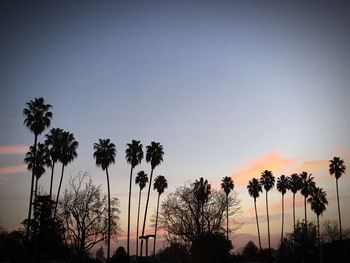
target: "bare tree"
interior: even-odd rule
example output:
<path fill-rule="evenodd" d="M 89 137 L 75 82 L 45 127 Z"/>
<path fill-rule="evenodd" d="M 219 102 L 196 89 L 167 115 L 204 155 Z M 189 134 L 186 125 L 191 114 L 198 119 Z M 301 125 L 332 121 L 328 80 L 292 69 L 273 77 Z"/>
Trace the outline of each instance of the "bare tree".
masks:
<path fill-rule="evenodd" d="M 180 243 L 187 245 L 203 233 L 208 233 L 225 232 L 226 217 L 224 215 L 228 205 L 228 209 L 231 220 L 232 220 L 240 213 L 240 207 L 238 198 L 238 194 L 234 191 L 227 201 L 225 192 L 213 190 L 204 204 L 197 199 L 195 188 L 195 183 L 177 188 L 175 192 L 168 195 L 166 199 L 162 202 L 159 220 L 160 229 L 164 229 L 167 241 L 175 243 Z M 203 221 L 205 225 L 201 225 Z"/>
<path fill-rule="evenodd" d="M 63 200 L 61 200 L 59 204 L 60 212 L 59 218 L 63 222 L 66 229 L 65 237 L 67 242 L 72 248 L 75 254 L 75 256 L 80 257 L 84 255 L 97 244 L 105 240 L 108 234 L 108 204 L 106 195 L 102 195 L 101 186 L 95 186 L 91 178 L 86 173 L 70 178 L 68 189 L 65 190 Z M 119 229 L 118 222 L 119 218 L 118 199 L 114 197 L 111 201 L 111 232 L 115 237 Z"/>

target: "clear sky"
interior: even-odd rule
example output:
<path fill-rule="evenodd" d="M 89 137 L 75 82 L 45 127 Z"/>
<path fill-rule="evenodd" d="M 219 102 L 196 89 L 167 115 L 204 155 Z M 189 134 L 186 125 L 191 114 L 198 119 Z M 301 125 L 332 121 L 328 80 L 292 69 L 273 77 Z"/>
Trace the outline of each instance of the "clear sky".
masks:
<path fill-rule="evenodd" d="M 199 1 L 121 1 L 56 2 L 2 1 L 0 5 L 0 90 L 0 224 L 11 229 L 18 227 L 27 214 L 31 174 L 24 169 L 23 158 L 28 146 L 33 143 L 33 136 L 23 125 L 22 111 L 26 102 L 40 96 L 53 106 L 52 127 L 60 127 L 74 133 L 79 143 L 78 158 L 67 167 L 63 186 L 67 183 L 70 175 L 75 175 L 80 171 L 88 171 L 95 182 L 106 189 L 105 174 L 94 165 L 92 144 L 100 138 L 110 138 L 117 146 L 117 162 L 110 168 L 112 196 L 120 199 L 122 233 L 116 245 L 125 245 L 129 167 L 125 160 L 125 144 L 134 139 L 141 140 L 144 146 L 155 140 L 164 146 L 164 161 L 154 173 L 165 175 L 169 184 L 168 193 L 187 181 L 205 177 L 217 188 L 223 176 L 232 176 L 241 200 L 242 215 L 236 220 L 244 225 L 232 236 L 238 247 L 250 238 L 256 241 L 256 230 L 252 200 L 246 192 L 247 181 L 269 168 L 277 176 L 305 170 L 313 174 L 317 183 L 328 192 L 329 205 L 322 220 L 337 220 L 336 208 L 335 181 L 328 173 L 328 160 L 339 154 L 350 168 L 350 124 L 349 111 L 350 87 L 350 7 L 344 4 L 283 4 L 275 2 Z M 274 189 L 270 195 L 271 230 L 276 241 L 280 231 L 280 194 Z M 343 227 L 350 227 L 349 193 L 350 187 L 348 171 L 340 181 Z M 258 201 L 263 244 L 266 244 L 264 197 Z M 291 194 L 286 194 L 286 232 L 291 230 Z M 137 192 L 133 185 L 132 215 L 136 222 Z M 49 177 L 46 173 L 40 181 L 41 190 L 47 193 Z M 149 173 L 149 165 L 144 162 L 136 170 L 144 170 Z M 155 210 L 156 196 L 153 192 L 151 199 L 151 211 Z M 297 217 L 302 218 L 302 203 L 298 203 Z M 57 189 L 59 174 L 57 170 L 54 184 Z M 315 218 L 309 211 L 309 218 Z"/>

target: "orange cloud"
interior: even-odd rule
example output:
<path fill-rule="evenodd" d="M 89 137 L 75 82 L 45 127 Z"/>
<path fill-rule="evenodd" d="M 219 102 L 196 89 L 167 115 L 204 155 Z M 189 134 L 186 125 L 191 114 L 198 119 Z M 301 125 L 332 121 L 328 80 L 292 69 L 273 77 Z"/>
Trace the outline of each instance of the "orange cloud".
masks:
<path fill-rule="evenodd" d="M 0 167 L 0 174 L 9 174 L 22 173 L 27 171 L 27 166 L 23 164 L 22 165 L 8 166 L 4 167 Z"/>
<path fill-rule="evenodd" d="M 262 171 L 266 170 L 270 170 L 274 173 L 280 173 L 291 167 L 296 160 L 283 158 L 279 153 L 273 152 L 268 154 L 260 158 L 255 159 L 249 162 L 248 167 L 240 170 L 233 173 L 232 178 L 234 181 L 236 187 L 246 187 L 249 181 L 254 177 L 259 178 Z"/>
<path fill-rule="evenodd" d="M 22 154 L 26 153 L 29 149 L 29 146 L 25 145 L 14 145 L 12 146 L 0 146 L 0 155 L 15 154 Z"/>

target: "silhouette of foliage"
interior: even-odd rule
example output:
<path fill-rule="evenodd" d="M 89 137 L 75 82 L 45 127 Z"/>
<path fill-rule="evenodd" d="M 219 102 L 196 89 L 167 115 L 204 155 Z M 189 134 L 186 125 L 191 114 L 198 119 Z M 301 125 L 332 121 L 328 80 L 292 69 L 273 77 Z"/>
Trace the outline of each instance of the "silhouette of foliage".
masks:
<path fill-rule="evenodd" d="M 171 243 L 170 245 L 162 250 L 157 254 L 157 258 L 159 262 L 170 263 L 189 263 L 191 262 L 190 255 L 186 247 L 186 246 L 176 243 Z"/>
<path fill-rule="evenodd" d="M 129 259 L 124 247 L 120 246 L 119 246 L 114 253 L 110 260 L 110 263 L 128 263 L 129 261 Z"/>
<path fill-rule="evenodd" d="M 258 258 L 258 254 L 259 250 L 258 248 L 253 241 L 249 241 L 245 246 L 245 247 L 243 248 L 242 255 L 246 260 L 251 261 L 256 261 Z"/>

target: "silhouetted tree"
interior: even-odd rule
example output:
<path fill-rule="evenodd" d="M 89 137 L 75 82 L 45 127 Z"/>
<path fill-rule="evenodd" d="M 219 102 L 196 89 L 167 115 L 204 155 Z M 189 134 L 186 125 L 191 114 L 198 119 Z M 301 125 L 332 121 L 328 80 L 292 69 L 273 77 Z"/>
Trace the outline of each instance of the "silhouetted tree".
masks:
<path fill-rule="evenodd" d="M 158 193 L 157 203 L 156 218 L 155 225 L 155 229 L 154 236 L 155 234 L 154 241 L 153 253 L 155 256 L 155 251 L 157 232 L 158 217 L 159 209 L 159 203 L 160 197 L 161 195 L 168 186 L 167 181 L 165 177 L 161 175 L 160 175 L 155 178 L 154 185 L 153 184 L 154 190 L 156 190 Z"/>
<path fill-rule="evenodd" d="M 141 196 L 141 192 L 148 182 L 148 178 L 147 174 L 143 171 L 139 171 L 135 179 L 135 184 L 138 184 L 139 186 L 139 198 L 138 205 L 137 222 L 136 241 L 136 256 L 138 256 L 138 251 L 139 235 L 138 237 L 139 231 L 139 218 L 140 210 Z"/>
<path fill-rule="evenodd" d="M 281 175 L 277 180 L 277 189 L 282 195 L 282 222 L 281 239 L 281 243 L 283 239 L 284 227 L 284 196 L 286 193 L 288 186 L 288 179 L 285 175 Z"/>
<path fill-rule="evenodd" d="M 226 235 L 227 239 L 229 239 L 229 223 L 228 206 L 228 197 L 230 193 L 233 189 L 234 187 L 234 183 L 231 177 L 226 176 L 226 177 L 223 178 L 221 183 L 221 187 L 224 191 L 226 195 L 227 207 L 226 217 L 227 217 Z"/>
<path fill-rule="evenodd" d="M 326 198 L 327 195 L 325 191 L 321 188 L 315 187 L 311 193 L 311 194 L 307 201 L 310 203 L 312 211 L 316 214 L 317 218 L 317 229 L 318 239 L 319 249 L 321 245 L 321 242 L 320 231 L 319 216 L 323 214 L 323 213 L 326 209 L 326 205 L 328 204 L 327 197 Z"/>
<path fill-rule="evenodd" d="M 204 218 L 205 220 L 204 211 L 204 206 L 205 204 L 208 200 L 211 193 L 211 186 L 208 182 L 208 181 L 203 179 L 203 177 L 199 178 L 201 179 L 195 181 L 193 190 L 196 197 L 197 202 L 199 205 L 198 209 L 196 211 L 201 217 L 201 225 L 197 225 L 202 227 L 200 229 L 199 227 L 199 232 L 203 233 L 204 231 Z"/>
<path fill-rule="evenodd" d="M 338 183 L 338 179 L 345 173 L 346 169 L 346 167 L 343 160 L 338 157 L 334 157 L 331 161 L 330 159 L 329 170 L 330 174 L 332 175 L 334 174 L 336 179 L 336 183 L 337 199 L 338 208 L 339 228 L 339 232 L 340 240 L 342 240 L 342 233 L 341 216 L 340 207 L 339 196 Z"/>
<path fill-rule="evenodd" d="M 258 249 L 253 241 L 249 241 L 245 246 L 243 249 L 242 254 L 243 257 L 248 260 L 252 261 L 256 261 L 258 258 L 258 254 L 259 250 Z"/>
<path fill-rule="evenodd" d="M 145 232 L 145 227 L 147 215 L 149 200 L 150 193 L 152 182 L 153 172 L 156 167 L 163 161 L 163 156 L 164 154 L 163 147 L 159 142 L 157 143 L 153 141 L 152 140 L 151 145 L 146 146 L 146 162 L 151 164 L 151 171 L 148 190 L 145 209 L 143 224 L 142 232 L 142 236 L 144 236 Z M 141 255 L 142 257 L 143 245 L 143 238 L 141 241 Z"/>
<path fill-rule="evenodd" d="M 119 246 L 111 258 L 111 263 L 128 263 L 129 261 L 129 259 L 124 247 L 120 246 Z"/>
<path fill-rule="evenodd" d="M 300 176 L 297 174 L 295 173 L 290 175 L 288 183 L 288 188 L 293 194 L 293 229 L 294 229 L 296 224 L 295 217 L 295 194 L 302 189 L 302 180 Z"/>
<path fill-rule="evenodd" d="M 172 243 L 167 247 L 163 248 L 158 254 L 157 253 L 159 262 L 172 263 L 190 263 L 190 256 L 186 246 L 183 245 L 178 243 Z"/>
<path fill-rule="evenodd" d="M 312 174 L 308 174 L 307 172 L 303 171 L 300 175 L 302 182 L 301 194 L 304 196 L 304 211 L 305 215 L 304 219 L 305 223 L 304 226 L 306 227 L 305 229 L 307 232 L 307 209 L 306 202 L 308 197 L 311 193 L 315 187 L 315 182 L 313 181 L 314 179 L 312 176 Z"/>
<path fill-rule="evenodd" d="M 52 188 L 54 171 L 55 165 L 56 163 L 59 159 L 62 153 L 62 139 L 63 129 L 57 128 L 51 128 L 50 133 L 45 135 L 46 141 L 45 139 L 45 144 L 48 149 L 52 162 L 52 166 L 50 182 L 50 189 L 49 194 L 51 200 L 52 198 Z"/>
<path fill-rule="evenodd" d="M 64 168 L 78 156 L 77 153 L 77 149 L 79 145 L 78 141 L 75 140 L 74 134 L 67 131 L 63 131 L 62 136 L 62 145 L 61 152 L 59 158 L 60 162 L 62 163 L 62 167 L 60 180 L 56 198 L 56 205 L 54 213 L 54 217 L 56 217 L 57 207 L 58 205 L 60 192 L 64 173 Z"/>
<path fill-rule="evenodd" d="M 262 187 L 259 180 L 255 178 L 251 179 L 253 180 L 250 180 L 247 186 L 248 191 L 250 196 L 254 198 L 254 204 L 256 219 L 258 235 L 259 245 L 259 250 L 261 250 L 261 241 L 259 225 L 257 210 L 256 203 L 256 199 L 260 196 L 260 192 L 262 192 Z"/>
<path fill-rule="evenodd" d="M 130 208 L 131 202 L 131 195 L 132 179 L 133 169 L 139 164 L 140 164 L 143 158 L 143 154 L 142 145 L 140 141 L 132 140 L 132 142 L 127 144 L 126 154 L 126 158 L 127 162 L 131 165 L 130 176 L 129 191 L 128 212 L 128 222 L 127 243 L 127 255 L 129 256 L 130 226 L 130 212 L 131 206 Z"/>
<path fill-rule="evenodd" d="M 92 181 L 91 178 L 88 180 L 87 174 L 79 175 L 69 180 L 69 188 L 65 190 L 63 199 L 59 205 L 59 219 L 63 222 L 66 229 L 65 236 L 68 243 L 72 246 L 77 261 L 87 254 L 87 252 L 97 244 L 105 240 L 110 235 L 116 235 L 119 229 L 118 224 L 119 217 L 118 200 L 115 198 L 108 200 L 107 196 L 103 195 L 102 194 L 101 186 L 95 186 Z"/>
<path fill-rule="evenodd" d="M 96 165 L 101 167 L 101 169 L 106 171 L 107 182 L 108 196 L 108 218 L 107 251 L 107 262 L 109 262 L 110 258 L 110 247 L 111 225 L 111 212 L 110 189 L 108 169 L 108 168 L 111 164 L 115 163 L 116 148 L 114 144 L 110 142 L 110 139 L 99 139 L 99 143 L 94 143 L 94 150 L 93 156 L 96 160 Z"/>
<path fill-rule="evenodd" d="M 271 171 L 266 170 L 261 173 L 260 184 L 264 187 L 266 194 L 266 202 L 267 220 L 268 239 L 268 245 L 269 249 L 271 249 L 270 234 L 269 218 L 268 205 L 268 191 L 272 189 L 274 187 L 275 179 Z"/>
<path fill-rule="evenodd" d="M 170 243 L 179 243 L 188 246 L 194 240 L 202 234 L 207 233 L 224 232 L 226 228 L 226 221 L 224 216 L 227 205 L 225 193 L 212 189 L 211 192 L 203 206 L 201 201 L 198 198 L 194 188 L 195 183 L 176 188 L 175 192 L 168 194 L 164 201 L 162 202 L 159 214 L 159 225 L 164 230 L 166 239 Z M 238 201 L 237 193 L 233 191 L 233 192 L 228 199 L 230 217 L 233 218 L 239 214 L 240 210 L 239 199 Z M 205 224 L 202 224 L 202 217 Z M 202 207 L 203 209 L 203 213 L 201 213 Z"/>
<path fill-rule="evenodd" d="M 34 160 L 36 159 L 35 154 L 36 154 L 37 138 L 46 128 L 50 126 L 52 117 L 52 112 L 50 112 L 51 104 L 45 104 L 44 98 L 40 97 L 30 101 L 26 103 L 26 108 L 22 111 L 25 118 L 24 124 L 34 135 L 34 142 L 33 146 Z M 28 242 L 31 217 L 31 213 L 33 192 L 35 169 L 32 169 L 32 174 L 30 195 L 28 216 L 27 221 L 28 223 L 26 231 L 26 240 Z"/>

